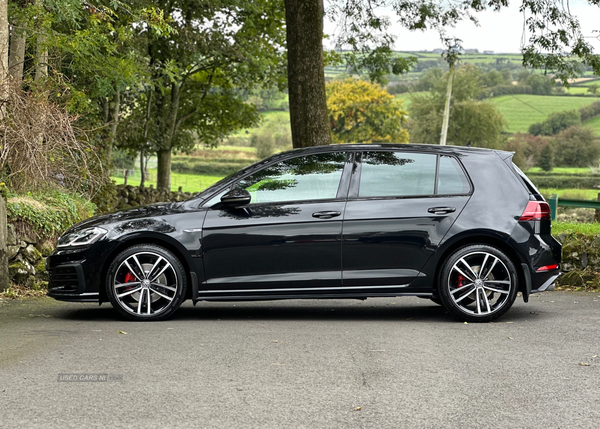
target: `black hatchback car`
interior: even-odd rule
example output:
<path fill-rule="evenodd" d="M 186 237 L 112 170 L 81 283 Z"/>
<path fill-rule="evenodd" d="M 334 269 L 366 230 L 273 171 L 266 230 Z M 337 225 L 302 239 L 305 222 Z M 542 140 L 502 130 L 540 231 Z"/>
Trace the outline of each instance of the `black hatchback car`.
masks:
<path fill-rule="evenodd" d="M 159 320 L 171 316 L 185 300 L 202 301 L 350 298 L 417 296 L 435 301 L 461 320 L 479 322 L 491 321 L 508 311 L 520 291 L 526 303 L 531 293 L 544 291 L 559 277 L 560 245 L 552 236 L 549 206 L 526 176 L 512 162 L 512 152 L 460 147 L 420 145 L 334 145 L 301 149 L 279 154 L 243 169 L 184 202 L 148 206 L 93 218 L 71 228 L 59 239 L 56 251 L 46 260 L 50 275 L 49 296 L 65 301 L 110 302 L 119 313 L 133 320 Z"/>

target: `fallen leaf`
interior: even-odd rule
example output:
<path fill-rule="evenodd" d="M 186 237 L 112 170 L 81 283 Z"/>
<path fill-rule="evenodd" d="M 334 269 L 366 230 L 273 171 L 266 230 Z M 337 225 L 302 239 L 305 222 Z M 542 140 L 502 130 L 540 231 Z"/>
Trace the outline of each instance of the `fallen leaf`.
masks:
<path fill-rule="evenodd" d="M 354 411 L 360 411 L 363 409 L 359 406 L 357 407 L 355 407 Z"/>
<path fill-rule="evenodd" d="M 465 321 L 464 324 L 468 324 L 469 323 Z"/>
<path fill-rule="evenodd" d="M 515 338 L 511 337 L 507 337 L 508 339 L 512 340 Z"/>
<path fill-rule="evenodd" d="M 505 323 L 510 324 L 515 323 L 511 321 L 510 321 Z"/>
<path fill-rule="evenodd" d="M 120 330 L 117 332 L 120 334 L 125 334 L 125 335 L 128 333 Z"/>
<path fill-rule="evenodd" d="M 590 366 L 590 364 L 588 363 L 582 363 L 584 362 L 578 364 L 581 366 Z"/>

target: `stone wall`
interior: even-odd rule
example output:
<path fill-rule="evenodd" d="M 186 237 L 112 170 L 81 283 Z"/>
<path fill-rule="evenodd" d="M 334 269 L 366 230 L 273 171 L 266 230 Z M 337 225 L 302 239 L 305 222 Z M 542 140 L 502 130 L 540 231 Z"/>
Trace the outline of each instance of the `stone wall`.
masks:
<path fill-rule="evenodd" d="M 6 245 L 8 261 L 8 277 L 9 283 L 21 285 L 36 289 L 46 287 L 49 276 L 45 270 L 45 258 L 51 254 L 55 246 L 55 240 L 40 240 L 20 227 L 18 232 L 13 225 L 7 224 Z M 129 185 L 119 185 L 117 189 L 117 203 L 113 210 L 123 210 L 137 206 L 163 202 L 172 202 L 181 201 L 190 198 L 192 194 L 180 191 L 174 192 L 159 191 L 151 187 L 142 188 Z"/>
<path fill-rule="evenodd" d="M 37 289 L 45 286 L 48 279 L 47 273 L 45 270 L 45 258 L 51 254 L 54 248 L 55 242 L 48 240 L 41 242 L 24 234 L 20 236 L 17 234 L 13 225 L 8 224 L 7 232 L 8 268 L 9 279 L 15 284 L 24 285 L 31 288 Z"/>
<path fill-rule="evenodd" d="M 182 192 L 181 186 L 177 192 L 165 191 L 160 191 L 153 188 L 153 186 L 141 188 L 139 186 L 125 185 L 119 185 L 117 188 L 117 203 L 114 210 L 123 210 L 138 206 L 162 202 L 169 202 L 182 201 L 189 198 L 193 195 L 188 192 Z"/>

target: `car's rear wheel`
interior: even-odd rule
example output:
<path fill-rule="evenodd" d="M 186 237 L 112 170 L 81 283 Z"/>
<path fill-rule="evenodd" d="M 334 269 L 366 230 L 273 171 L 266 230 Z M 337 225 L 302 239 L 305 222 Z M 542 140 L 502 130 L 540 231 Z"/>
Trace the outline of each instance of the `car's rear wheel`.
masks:
<path fill-rule="evenodd" d="M 186 281 L 185 271 L 181 263 L 173 253 L 162 247 L 149 245 L 135 245 L 121 252 L 112 262 L 108 270 L 106 281 L 107 294 L 112 305 L 123 316 L 132 320 L 162 320 L 171 316 L 180 306 L 185 299 Z"/>
<path fill-rule="evenodd" d="M 518 287 L 518 276 L 514 265 L 509 257 L 499 249 L 488 245 L 469 245 L 458 250 L 447 258 L 442 268 L 438 284 L 438 291 L 441 301 L 448 311 L 461 320 L 473 322 L 488 322 L 501 316 L 509 310 L 516 298 Z"/>

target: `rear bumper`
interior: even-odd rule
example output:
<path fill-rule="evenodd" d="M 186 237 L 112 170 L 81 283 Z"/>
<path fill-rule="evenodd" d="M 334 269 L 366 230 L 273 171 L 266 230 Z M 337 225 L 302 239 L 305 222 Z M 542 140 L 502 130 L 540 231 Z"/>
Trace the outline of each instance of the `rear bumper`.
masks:
<path fill-rule="evenodd" d="M 554 274 L 548 279 L 540 286 L 536 289 L 531 290 L 530 294 L 531 293 L 538 293 L 546 291 L 558 278 L 561 274 L 562 273 L 557 273 L 555 274 Z"/>

